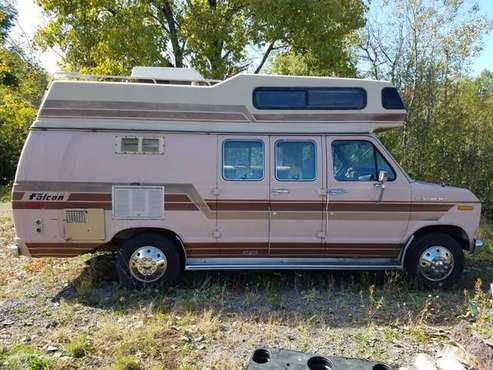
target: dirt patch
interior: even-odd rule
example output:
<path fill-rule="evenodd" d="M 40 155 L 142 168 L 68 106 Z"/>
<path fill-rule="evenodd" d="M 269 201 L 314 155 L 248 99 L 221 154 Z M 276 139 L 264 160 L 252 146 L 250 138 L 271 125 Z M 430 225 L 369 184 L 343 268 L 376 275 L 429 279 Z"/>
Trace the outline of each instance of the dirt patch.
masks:
<path fill-rule="evenodd" d="M 466 353 L 470 355 L 477 365 L 478 369 L 485 370 L 493 370 L 493 348 L 491 345 L 487 344 L 484 338 L 471 330 L 467 322 L 461 322 L 451 330 L 451 337 L 459 344 L 462 346 Z"/>

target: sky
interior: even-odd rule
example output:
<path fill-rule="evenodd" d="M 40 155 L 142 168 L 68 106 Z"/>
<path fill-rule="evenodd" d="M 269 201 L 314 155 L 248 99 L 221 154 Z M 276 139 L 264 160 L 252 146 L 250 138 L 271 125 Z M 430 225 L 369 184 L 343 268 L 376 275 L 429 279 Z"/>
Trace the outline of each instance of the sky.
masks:
<path fill-rule="evenodd" d="M 37 29 L 46 24 L 46 20 L 39 6 L 36 5 L 34 0 L 16 0 L 18 15 L 16 25 L 12 31 L 11 37 L 18 42 L 28 48 L 32 48 L 31 43 L 32 38 Z M 477 75 L 484 69 L 493 70 L 493 32 L 491 32 L 483 38 L 483 51 L 472 62 L 472 74 Z M 33 50 L 34 54 L 37 55 L 41 63 L 48 72 L 52 74 L 60 70 L 58 64 L 61 54 L 59 50 L 48 49 L 44 52 Z M 490 18 L 493 19 L 493 0 L 479 0 L 478 2 L 481 10 Z"/>

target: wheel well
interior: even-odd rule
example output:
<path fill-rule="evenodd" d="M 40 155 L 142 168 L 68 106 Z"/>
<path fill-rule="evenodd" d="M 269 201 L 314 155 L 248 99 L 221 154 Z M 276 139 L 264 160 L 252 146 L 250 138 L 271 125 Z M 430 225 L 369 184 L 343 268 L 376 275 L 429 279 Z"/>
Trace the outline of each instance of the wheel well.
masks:
<path fill-rule="evenodd" d="M 447 234 L 451 236 L 458 241 L 463 250 L 469 250 L 469 239 L 465 231 L 461 228 L 457 226 L 449 225 L 434 225 L 432 226 L 427 226 L 420 229 L 413 234 L 415 240 L 423 235 L 427 234 L 431 232 L 441 232 Z"/>
<path fill-rule="evenodd" d="M 167 229 L 157 228 L 141 227 L 143 228 L 135 228 L 122 230 L 115 234 L 112 239 L 111 244 L 115 245 L 114 249 L 119 249 L 120 244 L 125 240 L 140 234 L 147 233 L 156 233 L 165 236 L 176 243 L 180 256 L 181 263 L 183 268 L 184 268 L 186 260 L 186 254 L 184 244 L 181 239 L 177 234 L 172 231 Z"/>

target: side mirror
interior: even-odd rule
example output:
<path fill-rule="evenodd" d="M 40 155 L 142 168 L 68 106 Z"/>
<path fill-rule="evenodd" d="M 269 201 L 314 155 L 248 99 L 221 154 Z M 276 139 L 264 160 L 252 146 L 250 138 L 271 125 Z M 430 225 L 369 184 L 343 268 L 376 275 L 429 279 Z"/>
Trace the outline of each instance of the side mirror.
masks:
<path fill-rule="evenodd" d="M 388 180 L 388 172 L 380 169 L 378 177 L 378 182 L 383 184 L 385 182 Z"/>

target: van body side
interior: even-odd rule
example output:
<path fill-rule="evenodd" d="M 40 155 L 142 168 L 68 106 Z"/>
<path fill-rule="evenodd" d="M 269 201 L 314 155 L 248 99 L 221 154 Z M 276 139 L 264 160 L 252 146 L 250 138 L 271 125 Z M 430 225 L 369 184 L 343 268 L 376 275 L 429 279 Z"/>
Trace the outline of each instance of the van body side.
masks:
<path fill-rule="evenodd" d="M 12 194 L 13 219 L 16 233 L 14 251 L 30 257 L 69 257 L 100 251 L 118 251 L 115 265 L 122 284 L 143 287 L 176 280 L 183 270 L 206 269 L 370 269 L 404 270 L 434 285 L 456 280 L 462 272 L 465 251 L 473 252 L 483 244 L 474 238 L 480 220 L 481 203 L 469 190 L 415 181 L 409 177 L 378 139 L 375 132 L 404 125 L 406 111 L 397 91 L 389 82 L 351 79 L 283 76 L 238 75 L 218 83 L 197 78 L 198 72 L 181 70 L 175 75 L 184 80 L 173 80 L 173 70 L 159 69 L 160 76 L 172 76 L 159 82 L 146 75 L 127 82 L 101 81 L 52 81 L 21 153 Z"/>

